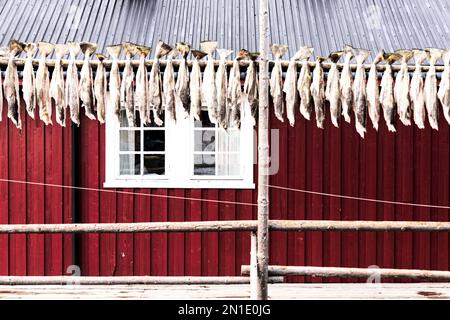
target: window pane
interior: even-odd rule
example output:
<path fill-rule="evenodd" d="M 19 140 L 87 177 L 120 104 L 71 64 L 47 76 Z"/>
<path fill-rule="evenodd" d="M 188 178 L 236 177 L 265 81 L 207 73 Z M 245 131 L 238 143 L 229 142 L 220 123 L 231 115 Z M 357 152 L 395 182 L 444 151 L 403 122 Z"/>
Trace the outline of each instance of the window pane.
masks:
<path fill-rule="evenodd" d="M 123 175 L 139 175 L 140 173 L 140 155 L 138 154 L 129 154 L 125 155 L 120 155 L 119 161 L 120 163 L 120 174 Z"/>
<path fill-rule="evenodd" d="M 121 130 L 120 133 L 120 151 L 140 151 L 140 131 L 136 130 Z"/>
<path fill-rule="evenodd" d="M 212 124 L 210 121 L 207 111 L 201 111 L 201 115 L 200 117 L 201 121 L 196 120 L 194 121 L 194 125 L 195 127 L 214 128 L 216 124 Z"/>
<path fill-rule="evenodd" d="M 197 130 L 195 131 L 194 132 L 194 151 L 215 151 L 215 130 Z"/>
<path fill-rule="evenodd" d="M 240 150 L 240 131 L 236 129 L 230 129 L 226 130 L 222 129 L 218 129 L 218 151 L 221 152 L 239 152 Z"/>
<path fill-rule="evenodd" d="M 194 155 L 194 175 L 215 175 L 215 156 L 213 155 L 208 155 L 204 154 L 206 155 Z"/>
<path fill-rule="evenodd" d="M 164 124 L 165 114 L 163 110 L 159 116 L 161 121 L 162 119 L 163 123 L 161 126 L 159 126 L 155 123 L 154 116 L 152 111 L 150 111 L 150 117 L 151 121 L 150 124 L 145 124 L 144 127 L 164 127 Z"/>
<path fill-rule="evenodd" d="M 217 175 L 220 176 L 236 176 L 240 175 L 240 158 L 239 154 L 217 154 Z"/>
<path fill-rule="evenodd" d="M 163 154 L 157 154 L 155 155 L 144 155 L 144 170 L 143 174 L 151 174 L 164 175 L 165 173 L 165 155 Z"/>
<path fill-rule="evenodd" d="M 128 120 L 126 115 L 126 111 L 124 107 L 121 107 L 119 119 L 120 127 L 129 127 Z M 140 114 L 138 109 L 135 109 L 135 127 L 139 127 L 140 125 Z"/>
<path fill-rule="evenodd" d="M 163 130 L 145 130 L 144 133 L 144 151 L 164 151 L 165 149 L 165 131 Z"/>

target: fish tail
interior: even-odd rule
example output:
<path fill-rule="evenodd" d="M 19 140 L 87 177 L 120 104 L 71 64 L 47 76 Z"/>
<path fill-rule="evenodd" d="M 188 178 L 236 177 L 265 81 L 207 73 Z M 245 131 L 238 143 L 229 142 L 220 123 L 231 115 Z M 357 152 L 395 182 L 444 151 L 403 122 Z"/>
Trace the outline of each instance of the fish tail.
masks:
<path fill-rule="evenodd" d="M 158 59 L 167 55 L 173 49 L 171 46 L 160 40 L 157 45 L 156 50 L 156 58 L 158 58 Z"/>
<path fill-rule="evenodd" d="M 96 54 L 97 59 L 101 62 L 106 59 L 106 56 L 100 53 L 96 53 L 95 56 Z"/>
<path fill-rule="evenodd" d="M 336 52 L 331 52 L 328 57 L 328 58 L 331 62 L 335 63 L 344 55 L 344 51 L 334 51 Z"/>
<path fill-rule="evenodd" d="M 186 43 L 182 42 L 178 42 L 177 44 L 176 42 L 176 48 L 179 53 L 180 53 L 183 58 L 186 58 L 190 50 L 190 45 Z"/>
<path fill-rule="evenodd" d="M 89 56 L 95 52 L 97 48 L 97 44 L 95 43 L 87 42 L 83 42 L 81 43 L 80 44 L 80 48 L 82 52 L 85 56 Z"/>
<path fill-rule="evenodd" d="M 192 55 L 198 60 L 200 60 L 207 55 L 207 53 L 202 51 L 196 50 L 191 50 Z"/>
<path fill-rule="evenodd" d="M 209 55 L 212 55 L 217 48 L 217 41 L 212 41 L 206 40 L 208 41 L 204 41 L 200 42 L 200 46 L 201 50 L 205 52 Z"/>
<path fill-rule="evenodd" d="M 303 46 L 296 52 L 292 58 L 294 60 L 304 60 L 309 58 L 313 53 L 314 49 L 311 47 Z"/>
<path fill-rule="evenodd" d="M 80 49 L 80 44 L 76 42 L 69 42 L 67 43 L 69 50 L 69 54 L 70 52 L 71 57 L 74 57 L 79 53 Z"/>
<path fill-rule="evenodd" d="M 376 64 L 380 62 L 383 58 L 384 54 L 385 53 L 383 49 L 380 49 L 376 56 L 375 57 L 372 63 L 372 64 Z"/>
<path fill-rule="evenodd" d="M 140 45 L 136 47 L 137 50 L 140 55 L 140 56 L 145 58 L 151 51 L 151 48 L 146 46 L 142 46 Z"/>
<path fill-rule="evenodd" d="M 9 41 L 8 46 L 9 50 L 11 54 L 16 55 L 22 51 L 23 51 L 24 47 L 24 43 L 18 41 L 14 39 L 13 39 Z"/>
<path fill-rule="evenodd" d="M 27 56 L 31 57 L 36 51 L 37 49 L 37 44 L 35 43 L 25 43 L 23 49 L 23 51 L 27 53 Z"/>
<path fill-rule="evenodd" d="M 54 47 L 54 45 L 50 43 L 44 42 L 39 42 L 38 44 L 38 48 L 40 53 L 42 57 L 46 57 L 53 51 Z"/>
<path fill-rule="evenodd" d="M 412 51 L 414 59 L 416 64 L 422 64 L 423 61 L 428 58 L 428 54 L 426 51 L 418 49 L 413 49 Z"/>
<path fill-rule="evenodd" d="M 425 51 L 428 52 L 429 56 L 429 58 L 428 58 L 431 64 L 435 64 L 435 62 L 441 58 L 444 51 L 442 49 L 432 48 L 426 48 Z"/>
<path fill-rule="evenodd" d="M 273 54 L 275 58 L 279 58 L 283 56 L 288 50 L 288 46 L 286 45 L 277 44 L 273 44 L 271 50 L 272 48 L 272 54 Z"/>
<path fill-rule="evenodd" d="M 57 58 L 60 58 L 68 53 L 69 49 L 68 45 L 64 44 L 57 44 L 54 46 L 55 52 L 55 54 Z"/>
<path fill-rule="evenodd" d="M 352 48 L 352 53 L 355 58 L 357 62 L 357 63 L 362 64 L 367 59 L 370 54 L 370 51 L 366 49 L 358 48 L 354 48 L 353 50 Z"/>
<path fill-rule="evenodd" d="M 233 53 L 233 50 L 223 49 L 217 49 L 217 51 L 219 55 L 220 59 L 226 59 L 229 55 Z"/>
<path fill-rule="evenodd" d="M 106 49 L 107 52 L 112 58 L 117 59 L 119 56 L 122 49 L 122 45 L 120 44 L 117 45 L 107 46 Z"/>

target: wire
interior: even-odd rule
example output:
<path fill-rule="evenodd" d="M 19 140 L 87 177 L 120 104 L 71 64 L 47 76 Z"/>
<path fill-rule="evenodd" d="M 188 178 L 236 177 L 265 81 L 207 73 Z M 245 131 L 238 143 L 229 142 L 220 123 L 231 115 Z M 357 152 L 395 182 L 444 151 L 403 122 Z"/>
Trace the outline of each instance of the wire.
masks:
<path fill-rule="evenodd" d="M 373 202 L 387 204 L 400 205 L 420 207 L 440 209 L 450 209 L 450 206 L 433 205 L 417 203 L 403 202 L 384 200 L 369 198 L 351 196 L 320 192 L 308 190 L 291 188 L 281 186 L 266 184 L 263 185 L 271 188 L 290 191 L 304 193 L 324 196 L 342 198 L 346 199 L 364 201 L 369 202 Z"/>

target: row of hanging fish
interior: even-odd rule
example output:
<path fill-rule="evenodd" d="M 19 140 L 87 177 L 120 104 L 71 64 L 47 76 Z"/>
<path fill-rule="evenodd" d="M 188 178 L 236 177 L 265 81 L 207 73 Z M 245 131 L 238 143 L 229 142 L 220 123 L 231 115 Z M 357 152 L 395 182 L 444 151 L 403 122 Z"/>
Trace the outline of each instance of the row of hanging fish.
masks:
<path fill-rule="evenodd" d="M 3 85 L 8 105 L 8 117 L 21 130 L 19 87 L 19 78 L 15 58 L 23 50 L 26 54 L 23 72 L 23 97 L 28 115 L 34 119 L 37 107 L 40 120 L 47 125 L 52 124 L 52 98 L 54 101 L 57 123 L 62 126 L 66 126 L 68 108 L 71 122 L 80 125 L 80 106 L 89 119 L 96 119 L 101 123 L 105 122 L 106 105 L 108 92 L 111 109 L 119 118 L 121 107 L 125 109 L 128 126 L 136 126 L 135 107 L 139 110 L 140 121 L 144 124 L 154 123 L 159 126 L 163 125 L 162 112 L 164 108 L 170 118 L 174 120 L 178 117 L 186 117 L 190 115 L 200 121 L 202 105 L 206 104 L 210 121 L 224 128 L 240 126 L 243 97 L 248 100 L 248 113 L 255 117 L 258 101 L 257 75 L 255 64 L 258 54 L 241 50 L 234 61 L 228 77 L 226 61 L 232 50 L 217 49 L 217 42 L 211 41 L 201 42 L 201 50 L 192 50 L 187 43 L 178 43 L 174 49 L 160 40 L 156 49 L 155 59 L 148 76 L 145 60 L 152 48 L 131 43 L 126 43 L 105 47 L 112 63 L 107 83 L 107 74 L 103 62 L 106 58 L 103 54 L 95 53 L 97 45 L 89 42 L 60 44 L 55 45 L 43 42 L 36 43 L 22 43 L 12 39 L 9 44 L 9 58 Z M 241 73 L 239 63 L 243 58 L 249 61 L 245 82 L 242 89 L 240 78 Z M 47 65 L 47 57 L 55 51 L 55 63 L 51 78 Z M 119 71 L 118 59 L 123 50 L 126 57 L 123 73 Z M 75 58 L 80 51 L 84 54 L 84 60 L 79 73 Z M 68 54 L 69 58 L 65 80 L 61 62 L 63 57 Z M 95 54 L 98 60 L 95 77 L 89 60 Z M 173 58 L 181 56 L 181 61 L 176 77 L 174 71 Z M 33 57 L 39 50 L 39 65 L 35 74 L 33 67 Z M 199 61 L 207 56 L 207 64 L 202 77 Z M 160 60 L 163 56 L 167 59 L 164 74 L 160 72 Z M 133 70 L 132 59 L 139 56 L 139 63 L 136 75 Z M 217 51 L 220 57 L 220 62 L 216 72 L 213 55 Z M 194 58 L 190 73 L 188 67 L 187 58 L 190 51 Z M 177 114 L 177 110 L 182 110 L 181 114 Z"/>
<path fill-rule="evenodd" d="M 284 82 L 282 76 L 281 58 L 287 51 L 287 45 L 272 45 L 274 61 L 270 82 L 270 92 L 274 106 L 274 114 L 280 121 L 284 121 L 284 111 L 286 103 L 286 116 L 291 126 L 295 125 L 295 109 L 300 98 L 299 108 L 300 114 L 309 121 L 314 110 L 317 127 L 324 128 L 325 110 L 325 101 L 329 101 L 329 112 L 332 124 L 338 128 L 341 115 L 346 122 L 351 123 L 351 115 L 353 111 L 356 131 L 364 139 L 368 117 L 371 121 L 374 129 L 378 130 L 380 117 L 382 115 L 389 131 L 396 132 L 395 119 L 397 115 L 403 125 L 408 126 L 414 122 L 418 128 L 423 129 L 427 117 L 431 128 L 438 130 L 439 104 L 446 119 L 450 125 L 450 50 L 446 50 L 431 48 L 423 50 L 398 50 L 390 54 L 380 49 L 371 65 L 367 79 L 364 63 L 370 54 L 368 50 L 345 46 L 343 50 L 331 53 L 328 57 L 317 57 L 314 69 L 311 73 L 308 61 L 313 52 L 313 48 L 301 47 L 290 60 Z M 438 89 L 435 64 L 438 59 L 443 59 L 444 67 L 439 88 Z M 377 66 L 379 62 L 384 62 L 386 66 L 379 86 Z M 408 71 L 408 63 L 413 57 L 415 61 L 415 70 L 411 78 Z M 325 80 L 322 61 L 331 62 L 326 82 Z M 424 81 L 421 66 L 425 60 L 429 60 L 429 67 Z M 394 78 L 392 64 L 396 61 L 400 61 L 400 69 Z M 356 71 L 353 75 L 349 64 L 353 58 L 356 62 Z M 337 63 L 342 58 L 343 62 L 341 71 L 338 70 Z M 297 69 L 298 61 L 301 66 L 299 75 Z"/>

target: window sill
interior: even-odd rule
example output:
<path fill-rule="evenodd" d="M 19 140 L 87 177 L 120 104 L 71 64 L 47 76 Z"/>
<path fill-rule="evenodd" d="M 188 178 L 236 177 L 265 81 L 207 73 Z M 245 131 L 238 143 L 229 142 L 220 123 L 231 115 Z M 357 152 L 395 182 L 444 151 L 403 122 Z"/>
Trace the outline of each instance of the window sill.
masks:
<path fill-rule="evenodd" d="M 195 179 L 183 182 L 177 182 L 159 179 L 151 180 L 123 179 L 114 179 L 116 180 L 105 181 L 103 185 L 104 188 L 161 188 L 172 189 L 176 188 L 193 189 L 255 189 L 255 183 L 242 180 L 225 179 L 209 180 Z"/>

